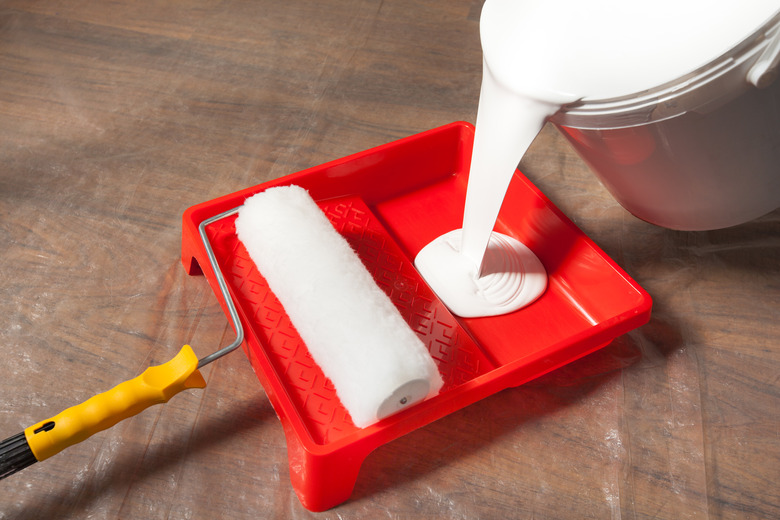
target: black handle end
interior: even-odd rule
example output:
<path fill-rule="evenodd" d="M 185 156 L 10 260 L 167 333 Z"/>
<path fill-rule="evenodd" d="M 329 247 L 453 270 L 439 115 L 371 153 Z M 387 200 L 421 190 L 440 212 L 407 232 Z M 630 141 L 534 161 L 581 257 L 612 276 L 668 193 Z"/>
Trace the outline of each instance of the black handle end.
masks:
<path fill-rule="evenodd" d="M 0 443 L 0 480 L 19 471 L 37 462 L 37 460 L 31 450 L 25 436 L 23 432 L 6 439 Z"/>

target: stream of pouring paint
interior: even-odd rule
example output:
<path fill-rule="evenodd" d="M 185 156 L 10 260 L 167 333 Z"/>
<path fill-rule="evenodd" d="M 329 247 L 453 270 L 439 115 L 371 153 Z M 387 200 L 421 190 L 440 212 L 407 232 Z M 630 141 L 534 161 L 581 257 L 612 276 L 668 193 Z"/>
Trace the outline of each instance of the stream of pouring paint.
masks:
<path fill-rule="evenodd" d="M 464 317 L 492 316 L 517 310 L 537 299 L 546 288 L 546 272 L 534 254 L 514 238 L 492 232 L 504 197 L 518 163 L 549 117 L 566 105 L 581 100 L 615 98 L 642 91 L 683 76 L 730 49 L 778 10 L 774 0 L 711 3 L 707 0 L 657 0 L 653 2 L 628 2 L 624 0 L 564 1 L 534 0 L 488 0 L 483 7 L 480 24 L 483 53 L 483 75 L 462 230 L 455 230 L 432 241 L 417 256 L 414 264 L 435 292 L 454 314 Z"/>
<path fill-rule="evenodd" d="M 462 317 L 480 317 L 507 313 L 526 306 L 538 298 L 546 290 L 547 276 L 542 263 L 526 246 L 514 238 L 492 231 L 504 197 L 518 163 L 551 114 L 557 110 L 559 105 L 514 94 L 498 83 L 485 64 L 462 229 L 445 234 L 428 244 L 415 258 L 415 265 L 438 296 L 453 313 Z"/>

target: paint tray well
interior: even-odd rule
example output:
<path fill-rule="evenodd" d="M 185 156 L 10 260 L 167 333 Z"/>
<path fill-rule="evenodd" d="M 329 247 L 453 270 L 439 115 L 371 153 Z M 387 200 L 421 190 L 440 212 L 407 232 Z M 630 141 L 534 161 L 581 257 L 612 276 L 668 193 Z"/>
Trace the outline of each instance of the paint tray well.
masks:
<path fill-rule="evenodd" d="M 321 165 L 191 207 L 184 213 L 182 261 L 189 274 L 205 274 L 221 303 L 227 311 L 198 232 L 200 222 L 241 205 L 247 197 L 273 186 L 295 184 L 306 188 L 336 228 L 350 243 L 380 285 L 428 347 L 446 384 L 438 395 L 362 430 L 353 425 L 335 395 L 335 390 L 312 360 L 289 319 L 235 235 L 235 215 L 216 220 L 205 230 L 245 331 L 243 347 L 285 430 L 292 485 L 304 506 L 313 511 L 327 510 L 349 498 L 361 464 L 371 450 L 503 389 L 519 385 L 603 347 L 617 337 L 649 321 L 651 298 L 519 172 L 515 172 L 495 230 L 518 238 L 535 252 L 549 273 L 548 290 L 530 306 L 504 316 L 468 319 L 454 317 L 429 289 L 413 266 L 414 257 L 430 240 L 461 225 L 473 134 L 470 123 L 457 122 Z"/>

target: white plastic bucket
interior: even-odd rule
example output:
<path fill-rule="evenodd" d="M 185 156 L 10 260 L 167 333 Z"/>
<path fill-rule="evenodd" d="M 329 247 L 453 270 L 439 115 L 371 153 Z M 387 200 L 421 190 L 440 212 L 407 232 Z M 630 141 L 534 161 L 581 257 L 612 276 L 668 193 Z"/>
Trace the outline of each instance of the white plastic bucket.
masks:
<path fill-rule="evenodd" d="M 722 228 L 746 222 L 780 207 L 780 80 L 775 80 L 780 42 L 780 14 L 779 10 L 773 17 L 725 54 L 681 78 L 652 89 L 616 99 L 585 102 L 566 107 L 551 118 L 551 122 L 559 129 L 619 203 L 637 217 L 660 226 L 682 230 L 701 230 Z M 760 75 L 762 65 L 768 72 Z"/>

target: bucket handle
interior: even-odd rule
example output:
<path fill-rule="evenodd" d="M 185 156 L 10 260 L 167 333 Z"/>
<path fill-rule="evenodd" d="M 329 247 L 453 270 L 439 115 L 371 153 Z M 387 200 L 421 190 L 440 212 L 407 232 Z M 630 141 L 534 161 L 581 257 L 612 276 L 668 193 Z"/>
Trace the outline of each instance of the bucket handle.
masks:
<path fill-rule="evenodd" d="M 780 65 L 780 28 L 775 33 L 769 40 L 768 44 L 754 64 L 752 65 L 747 74 L 747 80 L 756 87 L 762 89 L 767 87 L 774 82 L 780 71 L 778 65 Z"/>

